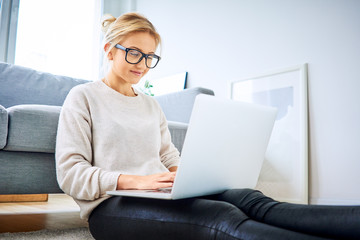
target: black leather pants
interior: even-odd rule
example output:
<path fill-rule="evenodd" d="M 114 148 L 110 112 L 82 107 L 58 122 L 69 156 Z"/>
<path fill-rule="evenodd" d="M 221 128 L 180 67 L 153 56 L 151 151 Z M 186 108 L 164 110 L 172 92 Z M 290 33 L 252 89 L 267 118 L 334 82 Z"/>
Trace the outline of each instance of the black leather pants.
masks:
<path fill-rule="evenodd" d="M 246 189 L 233 189 L 220 194 L 201 198 L 195 198 L 179 200 L 163 200 L 121 197 L 113 197 L 100 204 L 92 213 L 89 219 L 90 230 L 95 239 L 142 239 L 175 240 L 179 239 L 192 240 L 206 240 L 219 239 L 229 240 L 242 239 L 246 240 L 267 239 L 300 239 L 304 240 L 327 239 L 360 239 L 360 206 L 355 207 L 313 206 L 283 203 L 277 202 L 257 191 Z"/>

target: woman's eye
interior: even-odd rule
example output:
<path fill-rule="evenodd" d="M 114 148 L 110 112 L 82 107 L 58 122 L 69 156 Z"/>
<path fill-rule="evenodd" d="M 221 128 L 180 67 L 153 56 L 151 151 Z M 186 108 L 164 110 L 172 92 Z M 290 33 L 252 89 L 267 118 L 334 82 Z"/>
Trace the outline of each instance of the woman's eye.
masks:
<path fill-rule="evenodd" d="M 139 57 L 141 55 L 140 52 L 136 51 L 129 51 L 129 54 L 133 57 Z"/>

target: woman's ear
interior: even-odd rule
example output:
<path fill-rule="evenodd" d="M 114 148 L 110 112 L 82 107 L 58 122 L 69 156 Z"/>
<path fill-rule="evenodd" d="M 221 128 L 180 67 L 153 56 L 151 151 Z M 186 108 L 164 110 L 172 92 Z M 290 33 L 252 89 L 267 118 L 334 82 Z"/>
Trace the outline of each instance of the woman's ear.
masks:
<path fill-rule="evenodd" d="M 113 56 L 112 51 L 109 51 L 107 54 L 108 61 L 109 60 L 113 60 Z M 110 46 L 110 43 L 106 43 L 104 47 L 105 54 L 107 52 Z"/>
<path fill-rule="evenodd" d="M 107 56 L 108 60 L 113 60 L 113 56 L 111 51 L 110 51 Z"/>

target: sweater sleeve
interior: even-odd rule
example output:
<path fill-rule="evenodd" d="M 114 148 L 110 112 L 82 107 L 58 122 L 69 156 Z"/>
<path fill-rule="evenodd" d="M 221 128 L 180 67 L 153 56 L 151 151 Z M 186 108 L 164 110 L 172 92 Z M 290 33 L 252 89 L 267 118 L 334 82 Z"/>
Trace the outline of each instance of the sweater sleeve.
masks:
<path fill-rule="evenodd" d="M 172 142 L 170 132 L 168 128 L 168 124 L 165 116 L 162 110 L 160 108 L 160 122 L 161 140 L 160 157 L 161 161 L 165 167 L 169 169 L 170 168 L 174 166 L 178 166 L 179 164 L 180 158 L 180 154 L 178 150 L 174 145 Z"/>
<path fill-rule="evenodd" d="M 105 195 L 106 191 L 116 189 L 117 181 L 120 173 L 106 171 L 100 168 L 93 166 L 92 145 L 92 135 L 91 130 L 92 124 L 91 119 L 90 108 L 87 100 L 85 94 L 79 91 L 71 91 L 65 101 L 60 115 L 57 135 L 56 148 L 56 159 L 57 179 L 60 187 L 64 192 L 73 197 L 80 200 L 93 200 Z"/>

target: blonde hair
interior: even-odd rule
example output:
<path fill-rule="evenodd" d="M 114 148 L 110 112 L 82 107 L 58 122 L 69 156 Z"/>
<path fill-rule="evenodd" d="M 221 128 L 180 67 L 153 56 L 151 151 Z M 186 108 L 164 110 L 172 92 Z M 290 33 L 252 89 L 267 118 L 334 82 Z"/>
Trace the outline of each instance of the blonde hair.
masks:
<path fill-rule="evenodd" d="M 105 14 L 102 18 L 101 24 L 103 35 L 104 33 L 103 43 L 102 45 L 105 49 L 105 45 L 109 43 L 110 44 L 105 53 L 104 58 L 104 64 L 107 65 L 108 61 L 107 56 L 108 54 L 114 46 L 127 36 L 132 33 L 139 32 L 146 32 L 150 34 L 154 37 L 156 44 L 156 48 L 161 42 L 161 38 L 153 25 L 147 18 L 142 15 L 138 13 L 126 13 L 120 16 L 121 17 L 116 18 L 109 14 Z M 104 66 L 104 70 L 108 68 Z"/>

